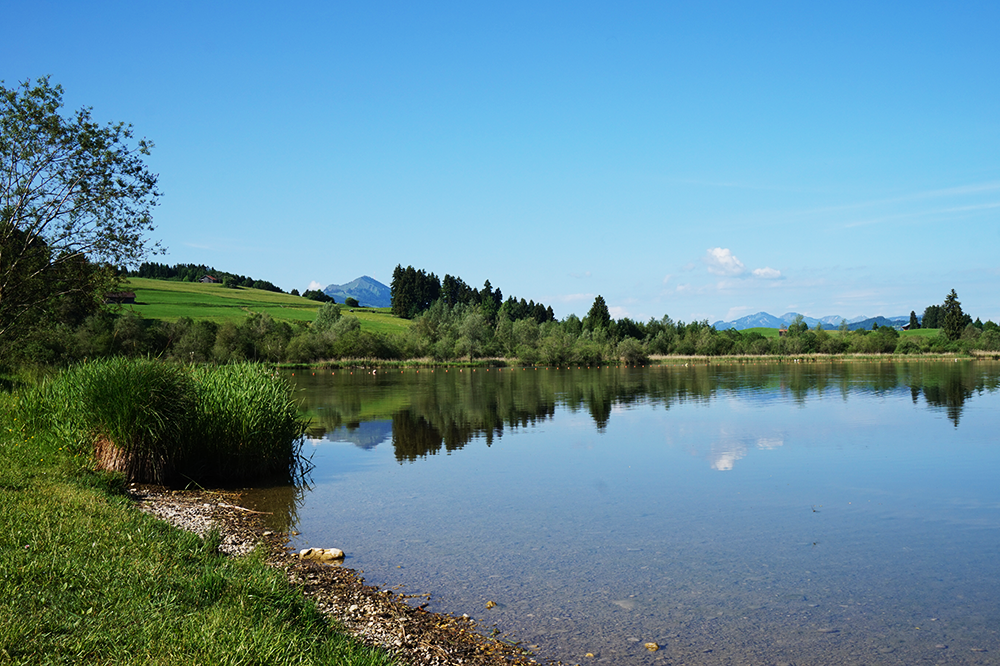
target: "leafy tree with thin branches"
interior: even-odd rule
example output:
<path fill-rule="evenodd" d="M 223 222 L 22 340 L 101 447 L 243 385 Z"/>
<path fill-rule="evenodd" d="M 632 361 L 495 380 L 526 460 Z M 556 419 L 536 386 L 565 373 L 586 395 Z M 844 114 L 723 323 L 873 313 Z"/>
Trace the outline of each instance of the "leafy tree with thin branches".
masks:
<path fill-rule="evenodd" d="M 119 122 L 102 125 L 93 119 L 89 106 L 63 116 L 63 88 L 44 77 L 8 88 L 0 80 L 0 343 L 9 343 L 22 335 L 61 298 L 98 300 L 117 283 L 110 267 L 135 265 L 160 248 L 146 240 L 146 233 L 153 230 L 151 211 L 158 200 L 157 175 L 150 172 L 144 161 L 154 144 L 144 139 L 136 141 L 131 125 Z"/>

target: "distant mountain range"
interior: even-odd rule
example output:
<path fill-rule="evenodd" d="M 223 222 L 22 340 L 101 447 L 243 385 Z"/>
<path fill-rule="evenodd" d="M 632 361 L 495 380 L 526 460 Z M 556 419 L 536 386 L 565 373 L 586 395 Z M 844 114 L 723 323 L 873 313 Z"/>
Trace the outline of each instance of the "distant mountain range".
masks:
<path fill-rule="evenodd" d="M 718 330 L 734 329 L 741 330 L 760 327 L 765 328 L 784 328 L 793 322 L 800 314 L 792 312 L 776 317 L 764 311 L 729 322 L 717 321 L 712 325 Z M 889 318 L 880 316 L 876 317 L 868 317 L 862 316 L 847 320 L 849 330 L 870 329 L 875 322 L 880 326 L 901 327 L 909 322 L 909 315 Z M 811 317 L 803 316 L 803 321 L 811 328 L 815 328 L 818 323 L 826 330 L 838 329 L 844 318 L 837 316 L 828 316 L 817 319 Z"/>
<path fill-rule="evenodd" d="M 368 276 L 363 276 L 343 285 L 332 284 L 321 290 L 326 294 L 331 297 L 338 303 L 343 304 L 347 297 L 354 297 L 362 307 L 391 307 L 391 291 L 389 287 Z"/>

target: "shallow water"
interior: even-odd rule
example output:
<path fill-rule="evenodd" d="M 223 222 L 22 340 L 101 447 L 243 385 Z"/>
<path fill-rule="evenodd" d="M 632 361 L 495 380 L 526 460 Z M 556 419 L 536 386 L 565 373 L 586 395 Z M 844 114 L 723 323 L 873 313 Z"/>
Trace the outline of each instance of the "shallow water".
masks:
<path fill-rule="evenodd" d="M 430 594 L 430 610 L 470 615 L 537 649 L 538 658 L 574 663 L 655 664 L 988 664 L 1000 659 L 1000 436 L 1000 366 L 991 362 L 940 363 L 705 365 L 685 367 L 383 372 L 341 371 L 292 376 L 313 418 L 310 440 L 315 466 L 310 487 L 271 504 L 284 510 L 285 524 L 298 532 L 294 547 L 340 547 L 370 583 Z"/>

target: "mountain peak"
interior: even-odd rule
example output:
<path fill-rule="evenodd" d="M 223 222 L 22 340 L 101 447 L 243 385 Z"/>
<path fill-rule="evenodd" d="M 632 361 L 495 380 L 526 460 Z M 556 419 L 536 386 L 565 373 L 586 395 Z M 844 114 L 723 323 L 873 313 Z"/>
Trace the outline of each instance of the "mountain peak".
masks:
<path fill-rule="evenodd" d="M 333 298 L 339 303 L 344 303 L 347 297 L 354 297 L 362 307 L 391 307 L 391 291 L 389 287 L 368 276 L 364 275 L 342 285 L 332 284 L 323 289 L 324 293 Z"/>

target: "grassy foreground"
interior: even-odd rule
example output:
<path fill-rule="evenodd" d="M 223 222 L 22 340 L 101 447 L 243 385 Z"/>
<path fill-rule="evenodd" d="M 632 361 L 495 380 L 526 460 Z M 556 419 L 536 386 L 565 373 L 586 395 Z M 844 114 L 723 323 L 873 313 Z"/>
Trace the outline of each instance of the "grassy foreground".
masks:
<path fill-rule="evenodd" d="M 259 664 L 334 664 L 376 666 L 395 663 L 383 653 L 360 644 L 332 627 L 308 600 L 289 586 L 282 573 L 267 566 L 262 552 L 241 559 L 218 555 L 213 536 L 203 539 L 171 527 L 138 511 L 120 491 L 122 476 L 90 472 L 67 443 L 52 432 L 29 427 L 22 418 L 18 394 L 0 392 L 0 663 Z"/>

